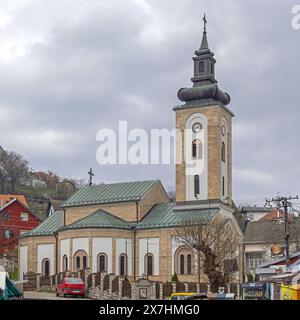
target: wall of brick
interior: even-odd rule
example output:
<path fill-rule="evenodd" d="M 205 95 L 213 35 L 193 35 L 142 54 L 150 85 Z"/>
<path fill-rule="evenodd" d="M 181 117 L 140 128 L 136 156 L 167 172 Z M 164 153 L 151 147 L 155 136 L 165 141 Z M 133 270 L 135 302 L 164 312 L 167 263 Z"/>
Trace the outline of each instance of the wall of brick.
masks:
<path fill-rule="evenodd" d="M 139 257 L 139 239 L 144 238 L 159 238 L 159 276 L 149 276 L 149 280 L 158 281 L 170 281 L 172 276 L 172 261 L 174 258 L 172 254 L 172 235 L 176 235 L 175 229 L 166 229 L 138 230 L 136 232 L 136 258 L 134 261 L 134 248 L 132 248 L 132 258 L 129 262 L 132 266 L 132 270 L 134 270 L 134 262 L 137 278 L 139 274 L 139 258 L 143 259 L 145 257 Z M 105 229 L 82 229 L 78 230 L 67 230 L 59 232 L 58 239 L 58 268 L 57 272 L 61 272 L 60 249 L 60 241 L 65 239 L 82 238 L 89 238 L 89 267 L 91 266 L 92 240 L 91 242 L 92 237 L 112 237 L 113 241 L 112 260 L 112 273 L 116 274 L 117 272 L 115 263 L 116 259 L 115 240 L 117 238 L 126 238 L 131 239 L 133 246 L 134 240 L 134 232 L 131 230 Z M 37 244 L 55 243 L 55 239 L 52 235 L 47 237 L 38 237 L 24 238 L 20 239 L 20 245 L 28 245 L 28 271 L 36 272 L 37 254 Z M 185 282 L 198 282 L 198 274 L 193 275 L 178 275 L 180 281 Z M 70 271 L 75 271 L 72 265 L 73 263 L 73 256 L 71 259 L 72 247 L 72 241 L 70 241 L 70 253 L 69 255 Z M 207 282 L 208 280 L 204 273 L 201 273 L 201 282 Z M 240 256 L 240 274 L 242 274 L 242 250 Z M 130 281 L 134 281 L 134 276 L 129 277 Z"/>
<path fill-rule="evenodd" d="M 37 245 L 44 244 L 55 244 L 56 242 L 55 237 L 53 236 L 35 236 L 37 237 L 20 238 L 19 241 L 19 247 L 25 245 L 27 245 L 28 251 L 28 272 L 32 272 L 36 273 L 37 271 Z M 56 258 L 54 258 L 54 266 L 56 266 Z"/>
<path fill-rule="evenodd" d="M 183 153 L 184 151 L 184 131 L 188 118 L 194 113 L 201 113 L 207 117 L 208 121 L 208 199 L 221 199 L 221 125 L 222 117 L 226 118 L 228 125 L 228 160 L 228 177 L 229 203 L 232 202 L 232 157 L 232 116 L 226 109 L 217 105 L 207 107 L 184 109 L 176 111 L 176 129 L 181 130 L 181 135 L 176 142 L 178 155 L 181 145 L 181 148 L 183 163 L 176 165 L 176 201 L 186 201 L 185 170 L 185 166 Z"/>
<path fill-rule="evenodd" d="M 166 192 L 161 184 L 162 183 L 157 183 L 155 187 L 140 201 L 139 206 L 139 220 L 141 220 L 150 210 L 155 204 L 171 202 Z"/>
<path fill-rule="evenodd" d="M 163 187 L 160 183 L 157 183 L 141 200 L 136 203 L 135 201 L 106 204 L 102 204 L 89 206 L 81 206 L 75 207 L 65 208 L 65 215 L 66 225 L 70 224 L 78 220 L 88 216 L 93 213 L 100 209 L 102 209 L 124 220 L 129 221 L 136 221 L 143 218 L 155 204 L 169 202 L 169 199 L 167 194 Z"/>

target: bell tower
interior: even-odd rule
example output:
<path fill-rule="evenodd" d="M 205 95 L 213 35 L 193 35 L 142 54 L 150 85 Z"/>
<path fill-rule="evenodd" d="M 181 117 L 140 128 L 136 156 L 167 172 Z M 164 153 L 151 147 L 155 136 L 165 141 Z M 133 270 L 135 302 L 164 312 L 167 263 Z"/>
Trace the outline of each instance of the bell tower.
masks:
<path fill-rule="evenodd" d="M 176 202 L 184 202 L 218 200 L 231 205 L 232 203 L 232 117 L 234 116 L 227 106 L 230 102 L 230 96 L 219 88 L 217 80 L 215 78 L 215 69 L 216 61 L 214 57 L 214 53 L 209 49 L 206 26 L 207 21 L 204 15 L 204 29 L 200 48 L 196 50 L 193 58 L 194 64 L 194 74 L 191 79 L 192 83 L 192 87 L 188 88 L 183 88 L 178 91 L 178 97 L 184 104 L 175 107 L 176 117 L 176 128 L 181 134 L 177 136 L 176 144 L 177 148 L 176 181 Z"/>

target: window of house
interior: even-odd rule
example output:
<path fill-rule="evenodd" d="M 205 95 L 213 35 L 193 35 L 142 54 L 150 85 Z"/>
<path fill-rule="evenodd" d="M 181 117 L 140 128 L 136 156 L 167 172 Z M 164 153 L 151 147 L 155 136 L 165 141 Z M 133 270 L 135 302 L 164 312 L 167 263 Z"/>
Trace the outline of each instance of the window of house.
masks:
<path fill-rule="evenodd" d="M 9 220 L 9 216 L 10 216 L 9 212 L 5 211 L 2 211 L 0 214 L 0 220 L 4 222 L 7 222 Z"/>
<path fill-rule="evenodd" d="M 263 252 L 252 252 L 247 254 L 248 262 L 248 267 L 251 268 L 255 268 L 259 266 L 264 263 L 263 254 Z"/>
<path fill-rule="evenodd" d="M 80 265 L 81 265 L 80 261 L 80 257 L 78 255 L 76 258 L 76 268 L 79 269 L 80 269 Z"/>
<path fill-rule="evenodd" d="M 221 158 L 221 159 L 225 164 L 226 160 L 226 151 L 225 144 L 223 141 L 222 143 Z"/>
<path fill-rule="evenodd" d="M 73 260 L 77 270 L 82 270 L 82 269 L 87 267 L 88 263 L 87 257 L 87 253 L 83 250 L 80 250 L 76 252 L 74 256 L 74 260 Z"/>
<path fill-rule="evenodd" d="M 65 254 L 63 257 L 63 271 L 67 271 L 68 269 L 68 258 Z"/>
<path fill-rule="evenodd" d="M 99 272 L 106 272 L 107 270 L 107 265 L 106 267 L 107 259 L 107 258 L 105 254 L 100 254 L 98 257 L 99 268 Z"/>
<path fill-rule="evenodd" d="M 204 73 L 204 63 L 202 60 L 199 64 L 199 73 Z"/>
<path fill-rule="evenodd" d="M 151 254 L 147 254 L 146 256 L 145 263 L 146 261 L 145 265 L 146 267 L 145 274 L 148 275 L 153 275 L 153 255 Z"/>
<path fill-rule="evenodd" d="M 50 263 L 49 258 L 48 260 L 47 258 L 43 260 L 42 263 L 42 274 L 45 276 L 49 276 L 50 274 Z"/>
<path fill-rule="evenodd" d="M 192 157 L 195 161 L 196 160 L 202 159 L 202 144 L 200 140 L 194 140 L 192 143 Z"/>
<path fill-rule="evenodd" d="M 174 261 L 175 271 L 176 273 L 182 275 L 189 275 L 193 273 L 194 266 L 195 262 L 194 260 L 194 256 L 192 252 L 192 249 L 186 246 L 182 246 L 177 249 L 174 256 L 175 262 Z"/>
<path fill-rule="evenodd" d="M 10 230 L 5 230 L 4 229 L 3 236 L 5 239 L 9 239 L 13 237 L 13 232 Z"/>
<path fill-rule="evenodd" d="M 199 195 L 200 193 L 200 180 L 199 175 L 195 175 L 194 178 L 194 193 L 195 195 Z"/>
<path fill-rule="evenodd" d="M 190 254 L 188 254 L 187 257 L 187 274 L 191 274 L 192 272 L 192 258 Z"/>
<path fill-rule="evenodd" d="M 180 255 L 180 274 L 184 274 L 185 273 L 185 269 L 184 271 L 185 267 L 185 259 L 184 255 Z"/>
<path fill-rule="evenodd" d="M 21 213 L 20 216 L 20 220 L 23 221 L 28 221 L 29 217 L 28 213 Z"/>
<path fill-rule="evenodd" d="M 120 257 L 120 276 L 125 276 L 127 273 L 127 255 L 125 254 L 121 254 Z"/>
<path fill-rule="evenodd" d="M 83 268 L 86 268 L 87 266 L 87 257 L 85 256 L 83 256 Z"/>

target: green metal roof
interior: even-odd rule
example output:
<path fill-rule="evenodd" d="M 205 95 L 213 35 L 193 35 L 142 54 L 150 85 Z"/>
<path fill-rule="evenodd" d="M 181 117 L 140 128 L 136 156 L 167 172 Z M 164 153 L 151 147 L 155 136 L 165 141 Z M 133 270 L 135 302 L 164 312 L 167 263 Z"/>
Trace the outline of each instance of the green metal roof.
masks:
<path fill-rule="evenodd" d="M 43 222 L 35 228 L 30 231 L 25 233 L 20 236 L 20 238 L 34 236 L 38 236 L 53 235 L 53 233 L 63 226 L 63 215 L 62 211 L 57 211 Z"/>
<path fill-rule="evenodd" d="M 173 203 L 156 204 L 145 217 L 138 223 L 124 221 L 124 220 L 115 216 L 110 213 L 100 209 L 94 213 L 71 224 L 63 227 L 62 210 L 55 213 L 37 227 L 29 232 L 25 233 L 21 237 L 53 235 L 54 232 L 72 229 L 93 228 L 99 228 L 122 229 L 129 230 L 134 227 L 139 230 L 146 229 L 153 229 L 174 227 L 179 226 L 183 222 L 189 222 L 193 223 L 207 221 L 211 219 L 218 213 L 219 209 L 197 209 L 181 210 L 175 209 L 175 204 Z"/>
<path fill-rule="evenodd" d="M 158 183 L 160 183 L 159 180 L 153 180 L 151 181 L 145 181 L 129 182 L 110 184 L 104 184 L 92 186 L 85 186 L 79 190 L 73 195 L 63 203 L 62 207 L 67 207 L 85 205 L 99 204 L 108 203 L 118 202 L 137 201 L 141 199 Z"/>
<path fill-rule="evenodd" d="M 212 209 L 174 210 L 174 203 L 157 204 L 144 218 L 144 219 L 137 223 L 125 221 L 101 209 L 91 215 L 79 220 L 72 224 L 60 229 L 61 230 L 87 228 L 110 228 L 125 229 L 129 230 L 134 227 L 137 229 L 149 229 L 173 227 L 179 226 L 183 222 L 197 222 L 209 220 L 220 210 L 218 209 Z"/>
<path fill-rule="evenodd" d="M 165 203 L 163 204 L 157 204 L 136 226 L 137 229 L 151 229 L 167 227 L 175 227 L 179 225 L 184 222 L 189 222 L 194 223 L 199 222 L 208 221 L 214 217 L 219 211 L 219 209 L 197 209 L 181 210 L 175 209 L 175 203 Z"/>
<path fill-rule="evenodd" d="M 105 211 L 101 209 L 99 209 L 99 210 L 92 214 L 71 224 L 64 227 L 59 230 L 63 230 L 72 229 L 89 228 L 111 228 L 126 229 L 130 229 L 134 224 L 129 223 Z"/>

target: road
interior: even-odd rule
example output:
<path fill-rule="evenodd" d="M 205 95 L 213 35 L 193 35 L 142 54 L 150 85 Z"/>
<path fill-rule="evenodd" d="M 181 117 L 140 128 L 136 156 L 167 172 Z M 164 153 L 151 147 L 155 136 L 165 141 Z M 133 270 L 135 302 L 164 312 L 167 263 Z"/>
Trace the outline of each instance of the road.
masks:
<path fill-rule="evenodd" d="M 29 291 L 25 291 L 24 294 L 24 299 L 29 300 L 89 300 L 89 299 L 77 297 L 69 296 L 65 298 L 63 297 L 56 297 L 56 294 L 54 293 L 43 292 Z"/>

